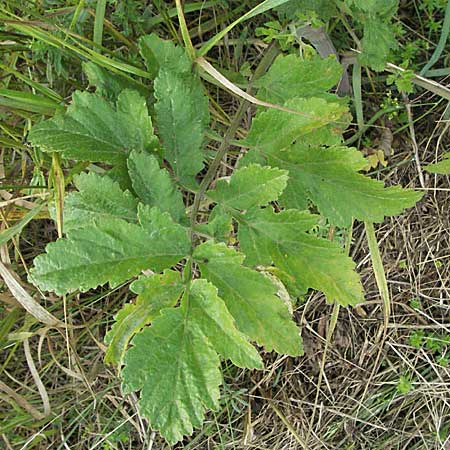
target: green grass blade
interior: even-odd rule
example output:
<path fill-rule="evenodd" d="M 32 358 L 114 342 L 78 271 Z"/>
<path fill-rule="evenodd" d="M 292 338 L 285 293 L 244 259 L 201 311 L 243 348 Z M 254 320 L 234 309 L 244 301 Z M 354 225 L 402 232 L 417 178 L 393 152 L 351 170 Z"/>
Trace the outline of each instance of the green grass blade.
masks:
<path fill-rule="evenodd" d="M 389 290 L 381 256 L 377 240 L 373 223 L 369 222 L 364 223 L 370 253 L 374 272 L 377 285 L 383 302 L 384 320 L 384 325 L 386 330 L 388 326 L 391 309 L 391 302 Z"/>
<path fill-rule="evenodd" d="M 0 69 L 15 76 L 18 79 L 22 81 L 29 86 L 49 98 L 57 102 L 63 101 L 63 98 L 57 93 L 48 87 L 36 82 L 22 74 L 22 73 L 4 64 L 0 63 Z"/>
<path fill-rule="evenodd" d="M 242 22 L 283 4 L 289 0 L 265 0 L 254 8 L 249 11 L 243 15 L 226 27 L 220 32 L 215 36 L 205 43 L 200 49 L 197 56 L 203 56 L 207 54 L 209 50 L 215 46 L 224 36 L 236 26 Z"/>
<path fill-rule="evenodd" d="M 21 220 L 14 225 L 8 228 L 0 233 L 0 246 L 4 244 L 14 237 L 18 235 L 28 223 L 36 217 L 41 211 L 45 205 L 45 203 L 42 203 L 29 211 Z"/>
<path fill-rule="evenodd" d="M 97 2 L 96 9 L 94 27 L 93 42 L 99 46 L 102 46 L 103 32 L 103 27 L 105 14 L 106 4 L 106 0 L 98 0 Z"/>
<path fill-rule="evenodd" d="M 357 121 L 358 126 L 359 130 L 364 129 L 364 124 L 363 105 L 362 101 L 361 78 L 361 66 L 357 61 L 353 66 L 352 80 L 354 97 L 354 103 Z"/>
<path fill-rule="evenodd" d="M 74 29 L 75 26 L 78 21 L 80 15 L 84 7 L 85 0 L 80 0 L 77 6 L 72 19 L 70 26 L 70 30 Z"/>
<path fill-rule="evenodd" d="M 13 109 L 17 109 L 47 115 L 53 115 L 56 110 L 65 108 L 63 106 L 56 102 L 47 98 L 30 93 L 6 89 L 0 89 L 0 106 Z"/>
<path fill-rule="evenodd" d="M 429 76 L 427 72 L 439 59 L 446 46 L 446 45 L 450 31 L 450 0 L 448 0 L 445 13 L 445 16 L 439 41 L 437 46 L 430 59 L 428 62 L 423 68 L 420 73 L 420 75 L 425 75 Z"/>
<path fill-rule="evenodd" d="M 3 349 L 7 343 L 8 339 L 8 334 L 13 328 L 16 324 L 20 318 L 22 314 L 22 310 L 18 307 L 14 307 L 11 311 L 8 312 L 2 320 L 0 320 L 0 350 L 4 350 Z"/>
<path fill-rule="evenodd" d="M 211 0 L 213 1 L 197 2 L 190 3 L 184 5 L 184 13 L 188 13 L 207 10 L 205 9 L 211 8 L 217 5 L 223 4 L 222 0 Z M 157 15 L 150 18 L 146 21 L 146 28 L 151 28 L 161 23 L 164 23 L 165 19 L 162 15 Z M 177 16 L 177 11 L 176 6 L 172 8 L 168 9 L 166 13 L 168 18 L 172 18 Z"/>
<path fill-rule="evenodd" d="M 66 39 L 59 38 L 59 37 L 34 26 L 22 24 L 19 18 L 13 16 L 15 20 L 8 20 L 8 24 L 15 29 L 25 34 L 56 48 L 60 49 L 65 48 L 78 56 L 84 58 L 110 70 L 114 69 L 148 79 L 152 77 L 146 71 L 131 65 L 103 55 L 96 51 L 82 44 L 68 33 Z M 5 16 L 4 14 L 0 14 L 0 19 L 9 19 L 9 16 Z M 67 37 L 73 42 L 74 43 L 70 43 Z"/>

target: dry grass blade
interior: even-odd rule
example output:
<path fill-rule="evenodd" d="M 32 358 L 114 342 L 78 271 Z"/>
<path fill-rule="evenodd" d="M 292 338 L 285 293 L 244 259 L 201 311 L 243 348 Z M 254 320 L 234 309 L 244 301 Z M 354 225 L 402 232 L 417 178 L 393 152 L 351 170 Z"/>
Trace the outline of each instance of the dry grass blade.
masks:
<path fill-rule="evenodd" d="M 17 393 L 15 391 L 0 380 L 0 390 L 4 392 L 11 400 L 15 401 L 18 405 L 29 413 L 30 413 L 33 418 L 37 420 L 41 420 L 46 416 L 32 406 L 26 399 Z"/>
<path fill-rule="evenodd" d="M 50 313 L 32 298 L 19 283 L 14 277 L 4 264 L 0 261 L 0 275 L 3 279 L 14 297 L 20 304 L 28 312 L 39 321 L 47 325 L 61 327 L 65 325 L 62 322 Z"/>
<path fill-rule="evenodd" d="M 427 90 L 434 93 L 447 100 L 450 100 L 450 89 L 447 87 L 433 80 L 431 80 L 420 75 L 414 74 L 412 78 L 412 82 L 417 85 L 422 87 Z M 391 63 L 387 63 L 386 70 L 393 73 L 403 73 L 406 71 L 403 68 Z"/>
<path fill-rule="evenodd" d="M 409 99 L 407 94 L 403 94 L 403 97 L 407 112 L 409 129 L 411 138 L 412 145 L 414 150 L 415 160 L 417 168 L 419 179 L 420 184 L 422 188 L 425 188 L 425 182 L 420 160 L 419 149 L 416 138 L 416 133 L 415 133 L 413 116 Z"/>
<path fill-rule="evenodd" d="M 42 400 L 43 404 L 44 413 L 44 417 L 50 415 L 51 409 L 48 395 L 45 387 L 40 377 L 35 365 L 32 357 L 28 339 L 25 339 L 23 343 L 24 345 L 24 350 L 28 367 L 33 378 Z"/>
<path fill-rule="evenodd" d="M 28 206 L 32 208 L 36 207 L 36 204 L 31 203 L 29 202 L 25 203 L 24 200 L 25 200 L 36 197 L 44 197 L 48 195 L 49 194 L 43 193 L 45 194 L 37 194 L 29 195 L 19 198 L 11 198 L 2 202 L 0 202 L 0 208 L 3 208 L 9 205 L 14 204 L 15 204 L 26 207 Z"/>
<path fill-rule="evenodd" d="M 216 80 L 225 88 L 233 93 L 239 97 L 251 103 L 256 105 L 278 110 L 288 113 L 303 116 L 308 115 L 306 113 L 283 107 L 283 106 L 263 101 L 258 99 L 246 92 L 241 89 L 229 80 L 224 76 L 207 61 L 202 57 L 198 57 L 195 61 L 197 64 Z"/>

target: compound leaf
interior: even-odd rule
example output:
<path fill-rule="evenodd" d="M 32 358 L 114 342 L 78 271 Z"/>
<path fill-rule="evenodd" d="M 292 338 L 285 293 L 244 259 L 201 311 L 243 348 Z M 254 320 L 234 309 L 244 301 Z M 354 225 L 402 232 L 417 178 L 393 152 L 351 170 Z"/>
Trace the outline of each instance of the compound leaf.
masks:
<path fill-rule="evenodd" d="M 164 212 L 168 212 L 175 221 L 179 221 L 185 214 L 185 208 L 181 192 L 177 190 L 167 170 L 160 168 L 157 157 L 141 152 L 132 151 L 127 161 L 130 176 L 134 190 L 143 203 L 152 206 L 157 206 Z"/>
<path fill-rule="evenodd" d="M 185 323 L 183 311 L 178 308 L 165 310 L 153 322 L 152 326 L 137 334 L 133 339 L 131 348 L 124 357 L 123 380 L 124 393 L 141 390 L 139 405 L 140 413 L 149 420 L 152 428 L 158 430 L 171 444 L 181 440 L 184 435 L 190 435 L 194 429 L 202 425 L 206 409 L 218 409 L 220 394 L 219 387 L 222 382 L 222 376 L 219 368 L 220 360 L 210 343 L 194 328 Z"/>
<path fill-rule="evenodd" d="M 167 271 L 162 274 L 141 278 L 131 284 L 130 289 L 134 292 L 138 294 L 135 303 L 128 303 L 119 311 L 115 317 L 115 322 L 111 329 L 105 336 L 105 342 L 108 346 L 105 356 L 105 363 L 120 364 L 130 341 L 132 337 L 146 325 L 147 325 L 159 314 L 162 309 L 174 306 L 181 295 L 184 287 L 181 281 L 180 272 Z"/>
<path fill-rule="evenodd" d="M 329 302 L 335 301 L 344 306 L 357 304 L 364 301 L 362 289 L 353 261 L 345 255 L 339 245 L 328 240 L 319 238 L 306 232 L 314 225 L 316 217 L 304 211 L 290 210 L 283 211 L 277 214 L 270 208 L 249 211 L 243 218 L 239 225 L 239 238 L 241 247 L 247 256 L 246 262 L 250 265 L 268 265 L 272 263 L 291 278 L 300 290 L 304 291 L 308 288 L 313 288 L 324 292 Z"/>
<path fill-rule="evenodd" d="M 138 213 L 140 224 L 133 224 L 117 218 L 100 219 L 93 221 L 90 227 L 69 230 L 66 238 L 47 245 L 46 252 L 35 259 L 35 265 L 31 272 L 31 280 L 44 290 L 51 290 L 61 295 L 78 289 L 83 292 L 109 282 L 111 286 L 115 286 L 139 274 L 142 270 L 149 269 L 160 271 L 175 264 L 189 253 L 190 245 L 185 228 L 172 222 L 169 215 L 160 211 L 156 208 L 140 207 Z"/>
<path fill-rule="evenodd" d="M 197 247 L 194 253 L 194 258 L 199 265 L 203 277 L 211 282 L 218 288 L 220 296 L 233 316 L 239 329 L 257 343 L 264 346 L 267 351 L 274 349 L 278 352 L 295 356 L 303 353 L 299 330 L 293 322 L 287 307 L 280 298 L 276 296 L 277 289 L 269 279 L 260 273 L 242 265 L 244 256 L 222 243 L 217 244 L 209 241 Z"/>
<path fill-rule="evenodd" d="M 238 235 L 242 252 L 246 255 L 245 264 L 250 267 L 263 266 L 267 266 L 271 264 L 273 260 L 272 255 L 272 250 L 273 243 L 281 242 L 288 237 L 292 240 L 301 234 L 310 231 L 317 223 L 318 217 L 306 211 L 301 211 L 292 209 L 283 211 L 276 215 L 271 208 L 261 209 L 256 208 L 241 216 L 237 216 L 239 223 Z"/>
<path fill-rule="evenodd" d="M 213 346 L 216 351 L 224 358 L 230 360 L 236 365 L 243 368 L 263 368 L 263 363 L 257 351 L 248 341 L 248 337 L 236 328 L 235 320 L 233 316 L 227 308 L 226 304 L 218 295 L 218 289 L 210 283 L 204 280 L 194 280 L 189 292 L 189 302 L 186 301 L 181 305 L 191 322 L 204 336 Z"/>
<path fill-rule="evenodd" d="M 354 148 L 340 147 L 320 148 L 314 148 L 298 143 L 277 153 L 273 153 L 268 156 L 268 164 L 288 170 L 290 178 L 286 195 L 280 199 L 286 207 L 295 206 L 295 197 L 301 203 L 307 196 L 315 203 L 322 214 L 330 219 L 333 224 L 344 227 L 349 226 L 353 218 L 363 221 L 382 222 L 385 216 L 400 214 L 404 209 L 413 206 L 424 194 L 412 190 L 404 189 L 399 186 L 385 188 L 381 181 L 374 180 L 359 173 L 367 163 L 362 154 Z M 294 199 L 294 205 L 290 202 Z"/>
<path fill-rule="evenodd" d="M 214 190 L 210 190 L 207 194 L 211 199 L 228 207 L 245 210 L 258 205 L 265 205 L 271 201 L 276 200 L 286 186 L 288 178 L 287 171 L 269 167 L 263 167 L 257 164 L 251 164 L 243 168 L 236 170 L 228 181 L 223 179 L 218 181 Z"/>
<path fill-rule="evenodd" d="M 131 222 L 137 222 L 137 201 L 131 193 L 127 191 L 122 191 L 118 183 L 115 182 L 106 176 L 100 176 L 94 173 L 83 173 L 74 178 L 75 185 L 79 192 L 69 193 L 66 197 L 64 203 L 64 231 L 76 228 L 84 227 L 95 219 L 119 218 Z"/>
<path fill-rule="evenodd" d="M 41 147 L 44 151 L 61 152 L 66 158 L 96 162 L 120 163 L 125 161 L 128 152 L 132 150 L 151 151 L 157 146 L 157 139 L 154 135 L 151 119 L 148 113 L 145 99 L 138 92 L 126 89 L 118 97 L 116 109 L 99 95 L 86 92 L 74 92 L 72 102 L 64 114 L 60 114 L 33 127 L 29 137 L 32 143 Z"/>
<path fill-rule="evenodd" d="M 244 367 L 261 368 L 262 364 L 259 355 L 242 334 L 235 328 L 233 319 L 227 310 L 223 302 L 217 295 L 217 289 L 205 280 L 195 280 L 185 295 L 179 308 L 165 310 L 155 319 L 150 327 L 133 337 L 131 349 L 126 353 L 123 374 L 123 390 L 129 392 L 142 389 L 139 405 L 141 414 L 149 419 L 151 427 L 158 430 L 169 442 L 173 443 L 192 433 L 194 427 L 201 427 L 206 409 L 217 409 L 219 405 L 219 387 L 222 382 L 219 355 L 233 358 L 234 362 Z"/>

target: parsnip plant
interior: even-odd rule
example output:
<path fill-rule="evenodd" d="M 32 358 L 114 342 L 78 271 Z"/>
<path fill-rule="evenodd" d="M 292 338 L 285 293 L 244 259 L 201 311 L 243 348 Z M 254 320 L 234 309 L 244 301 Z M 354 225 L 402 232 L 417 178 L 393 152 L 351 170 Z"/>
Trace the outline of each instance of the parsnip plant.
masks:
<path fill-rule="evenodd" d="M 242 147 L 248 149 L 228 177 L 217 179 L 216 169 L 223 154 L 210 161 L 205 150 L 206 133 L 210 124 L 208 97 L 192 62 L 182 48 L 151 35 L 140 39 L 140 48 L 150 73 L 155 75 L 151 106 L 131 82 L 110 76 L 94 66 L 85 66 L 91 80 L 98 85 L 97 93 L 76 92 L 66 112 L 33 127 L 29 140 L 44 151 L 60 153 L 64 158 L 109 164 L 111 168 L 104 176 L 92 172 L 80 174 L 74 182 L 78 191 L 66 195 L 64 213 L 65 237 L 47 245 L 46 253 L 37 257 L 30 277 L 39 288 L 61 294 L 92 289 L 107 283 L 112 287 L 133 280 L 129 287 L 137 297 L 118 312 L 115 323 L 105 338 L 108 345 L 106 361 L 120 367 L 124 393 L 140 391 L 140 412 L 169 442 L 176 442 L 202 424 L 206 410 L 220 407 L 221 360 L 228 359 L 241 368 L 263 369 L 260 351 L 273 351 L 294 356 L 303 354 L 300 330 L 292 317 L 290 300 L 312 288 L 324 292 L 328 302 L 348 306 L 364 301 L 362 288 L 354 264 L 337 243 L 318 237 L 313 233 L 321 214 L 337 227 L 349 227 L 353 218 L 376 223 L 415 204 L 421 194 L 398 187 L 389 187 L 358 172 L 367 164 L 360 151 L 342 145 L 342 134 L 351 119 L 345 101 L 328 92 L 340 80 L 340 66 L 335 60 L 315 58 L 305 62 L 295 55 L 279 56 L 264 76 L 254 82 L 259 98 L 282 107 L 259 109 Z"/>

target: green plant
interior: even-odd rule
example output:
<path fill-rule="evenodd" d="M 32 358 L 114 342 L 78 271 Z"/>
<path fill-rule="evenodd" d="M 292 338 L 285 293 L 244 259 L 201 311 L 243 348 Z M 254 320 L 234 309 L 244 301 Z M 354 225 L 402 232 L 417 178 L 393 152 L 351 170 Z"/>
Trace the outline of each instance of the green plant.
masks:
<path fill-rule="evenodd" d="M 220 358 L 229 359 L 240 368 L 261 369 L 264 365 L 252 341 L 267 350 L 295 356 L 303 353 L 300 331 L 292 318 L 291 297 L 298 297 L 311 288 L 322 291 L 330 304 L 355 305 L 365 300 L 354 264 L 339 244 L 313 234 L 322 215 L 333 227 L 348 228 L 354 219 L 376 223 L 415 204 L 422 194 L 396 186 L 385 188 L 383 183 L 360 174 L 367 160 L 355 149 L 342 146 L 342 134 L 351 119 L 345 102 L 328 92 L 341 77 L 341 69 L 335 60 L 315 58 L 305 61 L 295 56 L 279 56 L 266 74 L 265 58 L 253 76 L 259 97 L 273 107 L 258 110 L 247 138 L 240 143 L 249 149 L 229 177 L 216 179 L 220 163 L 230 150 L 230 141 L 247 107 L 244 102 L 212 161 L 206 163 L 205 136 L 210 121 L 208 99 L 195 66 L 184 49 L 150 34 L 140 39 L 140 50 L 153 81 L 155 133 L 146 100 L 139 91 L 122 84 L 117 76 L 104 73 L 97 79 L 98 93 L 75 92 L 68 110 L 33 127 L 28 139 L 42 150 L 71 159 L 110 165 L 104 176 L 92 172 L 80 174 L 74 181 L 78 192 L 70 192 L 65 199 L 63 223 L 66 236 L 47 246 L 46 253 L 37 257 L 29 279 L 43 290 L 51 290 L 61 295 L 78 290 L 84 292 L 108 283 L 113 287 L 134 279 L 129 289 L 137 295 L 135 302 L 123 305 L 106 337 L 106 361 L 120 367 L 124 392 L 141 391 L 140 412 L 172 443 L 201 426 L 206 410 L 219 408 L 221 376 Z"/>
<path fill-rule="evenodd" d="M 320 20 L 327 22 L 333 17 L 339 17 L 349 29 L 346 17 L 351 18 L 359 32 L 361 29 L 362 39 L 355 38 L 361 51 L 359 58 L 360 63 L 379 71 L 383 70 L 392 50 L 397 49 L 396 28 L 391 22 L 398 8 L 398 0 L 373 0 L 369 1 L 355 0 L 332 1 L 324 0 L 292 0 L 278 8 L 280 16 L 293 20 L 310 16 L 309 21 L 313 27 L 317 27 Z"/>
<path fill-rule="evenodd" d="M 422 330 L 418 330 L 413 332 L 412 332 L 410 336 L 409 337 L 409 344 L 415 348 L 420 349 L 424 343 L 425 341 L 425 332 Z"/>
<path fill-rule="evenodd" d="M 255 34 L 258 36 L 263 37 L 263 41 L 269 43 L 276 40 L 279 44 L 282 50 L 288 50 L 292 45 L 295 41 L 294 35 L 290 32 L 285 33 L 281 24 L 277 21 L 271 21 L 266 23 L 261 27 L 257 27 L 255 30 Z"/>
<path fill-rule="evenodd" d="M 349 11 L 359 24 L 363 25 L 363 36 L 361 42 L 362 52 L 360 56 L 360 60 L 361 64 L 370 66 L 375 70 L 383 70 L 391 51 L 397 48 L 397 41 L 395 35 L 395 29 L 392 25 L 392 20 L 398 8 L 398 0 L 374 0 L 370 1 L 350 0 L 345 0 L 344 2 Z"/>
<path fill-rule="evenodd" d="M 420 310 L 422 309 L 422 305 L 420 299 L 421 298 L 414 297 L 416 298 L 412 298 L 409 303 L 411 307 L 415 309 Z"/>
<path fill-rule="evenodd" d="M 427 165 L 425 168 L 428 172 L 436 174 L 450 174 L 450 153 L 446 153 L 443 160 L 439 162 L 432 164 Z"/>
<path fill-rule="evenodd" d="M 448 366 L 449 354 L 448 349 L 450 345 L 450 334 L 443 332 L 439 333 L 431 332 L 426 332 L 423 330 L 418 330 L 411 333 L 409 337 L 409 344 L 417 349 L 428 349 L 437 363 L 443 366 Z"/>
<path fill-rule="evenodd" d="M 397 387 L 398 392 L 404 395 L 405 395 L 411 392 L 414 388 L 409 376 L 402 374 L 400 377 L 396 387 Z"/>
<path fill-rule="evenodd" d="M 403 72 L 396 73 L 394 74 L 390 74 L 387 78 L 387 84 L 390 85 L 394 84 L 400 92 L 410 93 L 413 92 L 413 85 L 412 80 L 415 74 L 410 70 L 406 70 Z"/>

